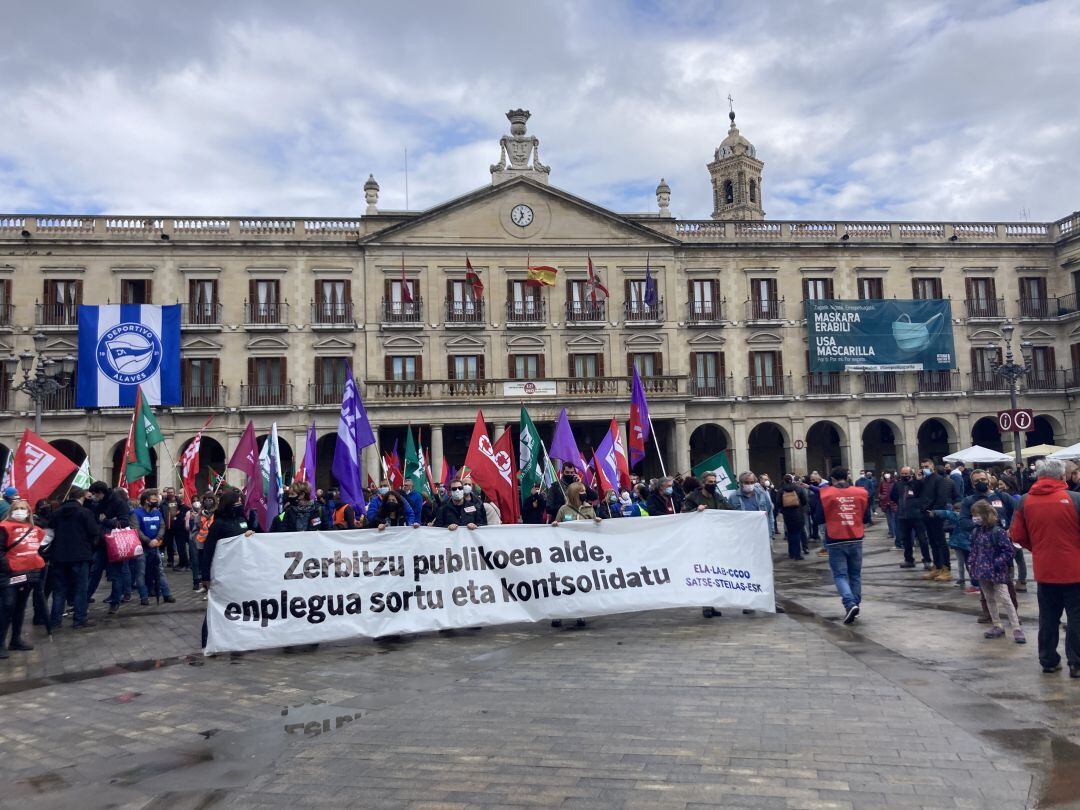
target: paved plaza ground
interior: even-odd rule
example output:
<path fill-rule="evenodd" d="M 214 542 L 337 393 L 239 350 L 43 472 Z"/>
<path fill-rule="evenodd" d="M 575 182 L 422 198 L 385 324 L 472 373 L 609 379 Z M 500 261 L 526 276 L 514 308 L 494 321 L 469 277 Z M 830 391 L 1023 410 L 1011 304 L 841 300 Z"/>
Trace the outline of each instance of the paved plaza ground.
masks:
<path fill-rule="evenodd" d="M 51 643 L 34 627 L 35 650 L 0 662 L 0 805 L 33 808 L 389 807 L 538 806 L 544 807 L 963 808 L 1067 807 L 1080 805 L 1080 680 L 1041 674 L 1035 651 L 1036 594 L 1021 594 L 1021 615 L 1032 638 L 1028 645 L 983 640 L 976 597 L 896 568 L 901 558 L 878 524 L 866 543 L 864 615 L 852 629 L 839 624 L 841 610 L 823 558 L 775 562 L 778 591 L 786 615 L 728 615 L 708 621 L 691 609 L 600 617 L 582 629 L 533 624 L 407 637 L 390 644 L 361 640 L 291 655 L 279 650 L 205 659 L 197 652 L 203 600 L 184 589 L 188 574 L 170 574 L 178 604 L 126 608 L 110 619 L 100 601 L 91 607 L 99 626 L 79 634 L 65 627 Z"/>

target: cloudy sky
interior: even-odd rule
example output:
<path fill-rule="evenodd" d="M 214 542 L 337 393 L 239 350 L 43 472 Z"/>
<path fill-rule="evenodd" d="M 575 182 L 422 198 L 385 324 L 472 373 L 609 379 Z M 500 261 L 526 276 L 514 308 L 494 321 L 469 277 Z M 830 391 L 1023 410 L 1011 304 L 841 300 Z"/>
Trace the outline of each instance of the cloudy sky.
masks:
<path fill-rule="evenodd" d="M 55 0 L 47 8 L 20 0 L 0 0 L 6 31 L 0 57 L 0 212 L 352 216 L 363 212 L 362 184 L 371 172 L 382 185 L 381 208 L 405 208 L 404 151 L 408 148 L 410 208 L 424 208 L 487 184 L 510 107 L 527 107 L 554 185 L 620 211 L 655 211 L 654 188 L 663 175 L 673 188 L 672 211 L 681 218 L 705 218 L 711 211 L 707 162 L 727 131 L 727 94 L 734 96 L 739 125 L 765 162 L 765 207 L 769 218 L 1053 220 L 1080 208 L 1080 4 L 1076 0 L 939 2 L 707 2 L 695 0 L 476 2 L 351 2 Z"/>

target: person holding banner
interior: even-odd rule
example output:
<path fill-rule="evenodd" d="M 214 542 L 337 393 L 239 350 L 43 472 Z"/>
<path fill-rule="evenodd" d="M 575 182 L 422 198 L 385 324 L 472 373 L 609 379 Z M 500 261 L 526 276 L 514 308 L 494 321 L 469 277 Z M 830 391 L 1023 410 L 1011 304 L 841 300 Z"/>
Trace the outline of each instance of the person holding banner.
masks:
<path fill-rule="evenodd" d="M 387 526 L 411 526 L 418 529 L 419 524 L 415 519 L 412 508 L 402 494 L 396 490 L 390 490 L 382 495 L 380 506 L 373 522 L 379 532 L 385 530 Z"/>
<path fill-rule="evenodd" d="M 601 519 L 588 502 L 583 500 L 587 490 L 584 484 L 579 481 L 575 481 L 566 488 L 566 494 L 565 503 L 558 509 L 551 524 L 552 527 L 557 527 L 559 523 L 580 520 L 591 520 L 597 524 L 601 523 Z M 578 617 L 575 621 L 577 627 L 586 627 L 586 620 Z M 556 628 L 562 626 L 562 619 L 552 619 L 551 626 Z"/>
<path fill-rule="evenodd" d="M 40 580 L 46 562 L 36 553 L 44 538 L 44 531 L 34 525 L 29 503 L 25 500 L 15 499 L 0 526 L 0 658 L 8 658 L 7 650 L 18 651 L 31 651 L 34 647 L 22 638 L 22 629 L 27 603 Z M 11 632 L 11 641 L 7 641 L 9 628 Z"/>
<path fill-rule="evenodd" d="M 199 564 L 203 579 L 202 585 L 208 592 L 211 587 L 212 566 L 217 544 L 221 540 L 240 535 L 251 537 L 254 533 L 247 523 L 240 490 L 230 489 L 221 494 L 209 525 L 200 555 Z M 204 617 L 202 628 L 202 646 L 205 647 L 208 639 L 208 627 Z"/>
<path fill-rule="evenodd" d="M 476 529 L 478 525 L 485 525 L 486 520 L 482 506 L 474 501 L 466 501 L 464 485 L 458 477 L 450 482 L 450 499 L 442 505 L 436 515 L 434 526 L 445 528 L 454 531 L 461 525 L 471 530 Z"/>

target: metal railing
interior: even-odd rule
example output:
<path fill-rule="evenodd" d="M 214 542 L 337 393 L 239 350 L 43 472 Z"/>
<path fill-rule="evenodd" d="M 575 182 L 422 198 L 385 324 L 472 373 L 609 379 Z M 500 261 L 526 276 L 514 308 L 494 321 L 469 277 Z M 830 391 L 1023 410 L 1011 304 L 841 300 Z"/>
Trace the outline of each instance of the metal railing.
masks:
<path fill-rule="evenodd" d="M 734 397 L 735 391 L 733 374 L 725 378 L 721 376 L 712 377 L 704 376 L 692 376 L 689 381 L 689 394 L 694 397 L 715 398 L 723 398 Z"/>
<path fill-rule="evenodd" d="M 488 399 L 502 400 L 503 383 L 522 381 L 500 378 L 463 380 L 440 379 L 436 380 L 370 380 L 365 383 L 364 397 L 366 401 L 382 401 Z M 556 384 L 553 394 L 535 394 L 538 401 L 567 396 L 590 396 L 601 395 L 624 399 L 632 388 L 632 377 L 621 376 L 617 377 L 571 377 L 547 378 L 542 382 Z M 684 396 L 688 394 L 687 378 L 679 375 L 655 375 L 642 378 L 642 384 L 648 394 L 657 397 Z M 730 395 L 731 381 L 720 380 L 721 396 Z"/>
<path fill-rule="evenodd" d="M 249 326 L 270 325 L 287 325 L 288 319 L 288 310 L 289 306 L 287 302 L 251 302 L 245 301 L 244 307 L 245 317 L 245 325 Z"/>
<path fill-rule="evenodd" d="M 1065 390 L 1067 386 L 1068 374 L 1065 369 L 1055 369 L 1039 370 L 1031 369 L 1023 379 L 1022 386 L 1023 390 L 1029 392 L 1053 392 Z"/>
<path fill-rule="evenodd" d="M 345 384 L 344 380 L 329 382 L 314 382 L 308 384 L 308 405 L 340 405 L 344 397 Z"/>
<path fill-rule="evenodd" d="M 292 405 L 292 384 L 269 384 L 267 385 L 241 385 L 241 402 L 243 407 L 270 407 L 275 406 L 286 407 Z"/>
<path fill-rule="evenodd" d="M 745 302 L 745 320 L 750 321 L 775 321 L 784 319 L 784 299 L 771 299 L 767 300 L 757 299 L 751 299 Z"/>
<path fill-rule="evenodd" d="M 412 302 L 406 302 L 398 300 L 389 300 L 383 297 L 381 304 L 382 324 L 387 325 L 423 325 L 423 301 L 421 296 L 415 296 Z"/>
<path fill-rule="evenodd" d="M 354 306 L 352 301 L 333 302 L 327 301 L 316 301 L 311 303 L 311 323 L 315 325 L 338 325 L 345 326 L 354 325 Z"/>
<path fill-rule="evenodd" d="M 506 300 L 506 320 L 508 324 L 534 324 L 541 325 L 546 322 L 546 303 L 541 297 L 536 299 Z"/>
<path fill-rule="evenodd" d="M 713 323 L 724 320 L 724 300 L 714 301 L 691 300 L 687 302 L 688 322 L 692 324 Z"/>
<path fill-rule="evenodd" d="M 226 385 L 208 386 L 194 386 L 184 386 L 181 391 L 181 406 L 187 408 L 216 408 L 223 407 L 227 401 L 227 389 Z"/>
<path fill-rule="evenodd" d="M 448 297 L 445 302 L 445 322 L 449 325 L 485 325 L 484 300 L 469 301 L 457 300 Z"/>
<path fill-rule="evenodd" d="M 650 323 L 662 321 L 664 317 L 664 301 L 662 297 L 652 306 L 642 301 L 625 301 L 623 306 L 624 322 L 629 323 L 640 323 L 645 322 Z"/>
<path fill-rule="evenodd" d="M 899 395 L 904 393 L 901 381 L 897 373 L 889 371 L 879 371 L 875 372 L 863 372 L 861 376 L 861 387 L 863 395 L 878 396 L 890 396 Z"/>
<path fill-rule="evenodd" d="M 835 372 L 812 372 L 804 376 L 805 392 L 807 397 L 825 398 L 832 397 L 846 397 L 850 395 L 850 385 L 848 376 Z"/>
<path fill-rule="evenodd" d="M 206 325 L 221 325 L 222 307 L 221 302 L 186 302 L 182 308 L 183 325 L 189 326 Z"/>
<path fill-rule="evenodd" d="M 990 371 L 972 371 L 969 376 L 970 390 L 974 392 L 1009 392 L 1009 384 L 999 375 Z"/>
<path fill-rule="evenodd" d="M 601 323 L 605 321 L 606 302 L 602 301 L 593 302 L 589 301 L 567 301 L 565 308 L 567 323 Z"/>
<path fill-rule="evenodd" d="M 41 326 L 77 326 L 78 305 L 71 303 L 61 303 L 59 304 L 35 304 L 35 324 Z"/>
<path fill-rule="evenodd" d="M 1000 319 L 1005 317 L 1005 309 L 1004 298 L 976 298 L 976 299 L 964 299 L 965 312 L 968 319 L 979 319 L 983 318 L 992 319 Z"/>
<path fill-rule="evenodd" d="M 1080 369 L 1076 368 L 1063 370 L 1064 385 L 1066 389 L 1075 389 L 1080 388 Z"/>
<path fill-rule="evenodd" d="M 750 376 L 745 378 L 745 389 L 749 398 L 763 398 L 792 397 L 791 375 L 785 376 Z"/>
<path fill-rule="evenodd" d="M 960 393 L 961 385 L 959 372 L 954 370 L 918 371 L 915 376 L 915 394 L 925 395 Z"/>
<path fill-rule="evenodd" d="M 45 395 L 42 401 L 42 412 L 57 411 L 64 411 L 76 409 L 76 400 L 75 381 L 72 379 L 66 387 L 54 392 Z"/>
<path fill-rule="evenodd" d="M 1020 318 L 1034 320 L 1050 320 L 1068 315 L 1078 311 L 1078 297 L 1076 293 L 1058 297 L 1026 298 L 1019 298 Z"/>

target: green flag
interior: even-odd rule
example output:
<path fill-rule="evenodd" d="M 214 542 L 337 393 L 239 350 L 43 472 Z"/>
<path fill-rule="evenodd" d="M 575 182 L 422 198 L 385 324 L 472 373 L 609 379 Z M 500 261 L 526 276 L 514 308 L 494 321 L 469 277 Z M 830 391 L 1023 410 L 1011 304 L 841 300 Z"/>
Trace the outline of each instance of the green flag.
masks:
<path fill-rule="evenodd" d="M 403 478 L 412 480 L 414 490 L 430 496 L 430 487 L 427 481 L 426 472 L 422 452 L 418 451 L 418 447 L 413 438 L 411 427 L 408 426 L 405 450 Z"/>
<path fill-rule="evenodd" d="M 519 475 L 520 479 L 519 490 L 522 503 L 531 495 L 531 490 L 533 485 L 542 481 L 544 474 L 542 459 L 541 442 L 538 432 L 525 407 L 522 406 L 520 416 L 519 449 Z"/>
<path fill-rule="evenodd" d="M 153 465 L 150 455 L 150 448 L 166 440 L 140 388 L 126 450 L 125 478 L 129 482 L 137 480 L 153 472 Z"/>
<path fill-rule="evenodd" d="M 85 490 L 89 488 L 93 481 L 89 466 L 88 458 L 83 460 L 72 482 L 72 487 L 78 487 Z"/>
<path fill-rule="evenodd" d="M 726 451 L 722 451 L 692 467 L 692 474 L 699 479 L 706 473 L 714 473 L 717 477 L 717 487 L 722 492 L 735 490 L 737 485 L 728 460 Z"/>

